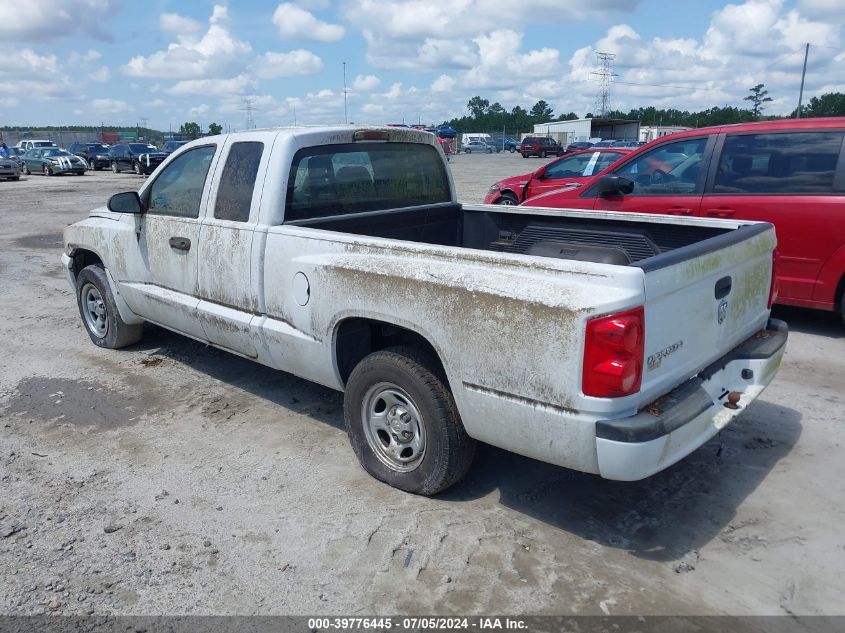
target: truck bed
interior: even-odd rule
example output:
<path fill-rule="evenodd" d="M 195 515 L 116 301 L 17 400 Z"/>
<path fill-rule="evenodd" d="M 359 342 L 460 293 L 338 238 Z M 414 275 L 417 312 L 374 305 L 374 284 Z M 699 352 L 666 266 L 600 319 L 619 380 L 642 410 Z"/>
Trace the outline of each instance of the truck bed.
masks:
<path fill-rule="evenodd" d="M 687 246 L 737 231 L 723 226 L 690 225 L 688 221 L 675 223 L 660 221 L 651 215 L 647 221 L 608 219 L 596 214 L 575 217 L 547 209 L 527 211 L 487 205 L 471 205 L 450 204 L 360 213 L 292 222 L 297 225 L 352 234 L 491 251 L 622 265 L 635 265 L 646 268 L 661 261 L 657 257 Z M 684 255 L 693 254 L 688 248 Z"/>

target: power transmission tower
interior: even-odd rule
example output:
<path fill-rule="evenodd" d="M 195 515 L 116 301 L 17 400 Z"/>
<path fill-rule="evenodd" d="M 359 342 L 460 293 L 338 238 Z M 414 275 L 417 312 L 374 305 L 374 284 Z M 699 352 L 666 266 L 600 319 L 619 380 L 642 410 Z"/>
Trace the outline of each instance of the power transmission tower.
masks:
<path fill-rule="evenodd" d="M 616 54 L 600 52 L 596 52 L 598 68 L 590 74 L 595 75 L 599 83 L 599 87 L 594 106 L 594 115 L 601 117 L 605 117 L 611 109 L 610 104 L 610 87 L 613 77 L 618 75 L 613 72 L 613 62 Z"/>
<path fill-rule="evenodd" d="M 343 85 L 344 107 L 344 123 L 348 124 L 347 97 L 346 71 L 346 63 L 344 60 L 343 65 Z"/>
<path fill-rule="evenodd" d="M 252 129 L 256 128 L 254 117 L 254 108 L 253 101 L 252 97 L 245 97 L 242 102 L 243 106 L 239 109 L 245 111 L 245 129 Z"/>

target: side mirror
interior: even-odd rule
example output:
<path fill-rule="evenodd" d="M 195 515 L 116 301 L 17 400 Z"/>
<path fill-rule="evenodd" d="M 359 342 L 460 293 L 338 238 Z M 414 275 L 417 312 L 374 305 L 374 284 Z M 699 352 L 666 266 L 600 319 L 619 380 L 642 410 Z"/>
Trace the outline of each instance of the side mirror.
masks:
<path fill-rule="evenodd" d="M 546 170 L 545 166 L 544 166 L 535 171 L 532 175 L 532 179 L 542 180 L 546 178 L 546 173 L 545 175 Z"/>
<path fill-rule="evenodd" d="M 596 191 L 600 197 L 616 197 L 630 194 L 634 191 L 635 185 L 634 181 L 621 176 L 608 176 L 600 177 L 596 184 Z"/>
<path fill-rule="evenodd" d="M 115 194 L 110 198 L 107 204 L 107 208 L 111 211 L 119 213 L 125 213 L 138 214 L 142 213 L 143 209 L 140 198 L 137 192 L 133 191 Z"/>

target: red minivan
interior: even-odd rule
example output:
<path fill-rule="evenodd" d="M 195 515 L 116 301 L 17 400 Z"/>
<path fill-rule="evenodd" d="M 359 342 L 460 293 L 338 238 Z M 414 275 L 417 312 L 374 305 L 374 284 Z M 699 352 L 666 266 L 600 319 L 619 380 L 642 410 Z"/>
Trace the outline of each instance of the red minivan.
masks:
<path fill-rule="evenodd" d="M 777 236 L 779 303 L 845 313 L 845 153 L 845 117 L 793 119 L 710 127 L 676 133 L 648 144 L 629 154 L 606 173 L 577 188 L 564 188 L 531 198 L 522 203 L 526 206 L 607 210 L 766 221 L 775 224 Z M 667 170 L 653 169 L 658 162 L 672 167 Z"/>

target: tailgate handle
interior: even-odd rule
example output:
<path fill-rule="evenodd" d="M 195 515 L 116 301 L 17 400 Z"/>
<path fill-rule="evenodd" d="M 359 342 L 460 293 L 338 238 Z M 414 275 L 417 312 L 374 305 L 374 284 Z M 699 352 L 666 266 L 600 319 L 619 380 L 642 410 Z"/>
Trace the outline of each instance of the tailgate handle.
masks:
<path fill-rule="evenodd" d="M 171 237 L 169 240 L 169 244 L 172 248 L 180 250 L 189 251 L 191 244 L 190 238 L 180 237 Z"/>
<path fill-rule="evenodd" d="M 721 299 L 725 297 L 730 293 L 732 285 L 732 279 L 729 275 L 718 280 L 715 285 L 714 291 L 714 295 L 716 299 Z"/>

